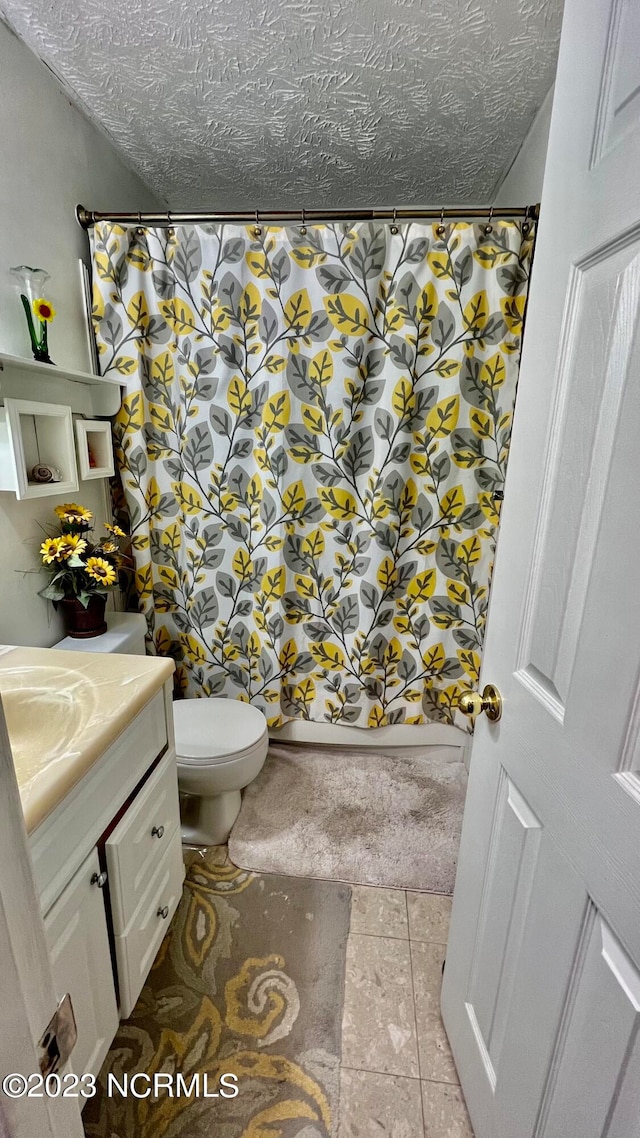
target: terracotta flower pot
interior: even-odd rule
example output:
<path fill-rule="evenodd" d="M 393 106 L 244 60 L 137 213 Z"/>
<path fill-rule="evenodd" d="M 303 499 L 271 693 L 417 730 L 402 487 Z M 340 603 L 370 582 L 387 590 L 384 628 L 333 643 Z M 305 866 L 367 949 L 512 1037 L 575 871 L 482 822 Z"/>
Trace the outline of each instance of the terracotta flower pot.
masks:
<path fill-rule="evenodd" d="M 66 626 L 67 634 L 72 638 L 89 638 L 98 636 L 107 631 L 107 625 L 105 621 L 105 609 L 107 597 L 103 594 L 94 594 L 90 597 L 86 610 L 76 598 L 66 598 L 59 602 Z"/>

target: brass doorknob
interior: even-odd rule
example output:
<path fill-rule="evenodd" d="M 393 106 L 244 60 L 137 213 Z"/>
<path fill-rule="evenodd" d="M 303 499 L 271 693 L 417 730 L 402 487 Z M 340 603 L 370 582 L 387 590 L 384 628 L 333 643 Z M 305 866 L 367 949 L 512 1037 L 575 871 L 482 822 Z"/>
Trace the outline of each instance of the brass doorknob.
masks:
<path fill-rule="evenodd" d="M 497 688 L 491 684 L 487 684 L 482 693 L 467 690 L 460 696 L 458 705 L 461 712 L 468 717 L 474 718 L 481 713 L 485 713 L 490 721 L 495 722 L 500 719 L 502 712 L 502 698 Z"/>

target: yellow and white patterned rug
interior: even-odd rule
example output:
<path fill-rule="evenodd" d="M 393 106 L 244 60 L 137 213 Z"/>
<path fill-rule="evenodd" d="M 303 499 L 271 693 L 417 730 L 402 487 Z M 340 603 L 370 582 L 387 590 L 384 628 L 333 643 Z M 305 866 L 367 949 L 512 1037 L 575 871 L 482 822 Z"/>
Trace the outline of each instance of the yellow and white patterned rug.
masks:
<path fill-rule="evenodd" d="M 188 869 L 182 900 L 131 1018 L 122 1023 L 99 1076 L 100 1092 L 84 1109 L 86 1138 L 212 1138 L 295 1138 L 332 1138 L 338 1097 L 345 953 L 350 917 L 350 889 L 338 884 L 285 877 L 256 875 L 219 862 L 218 850 L 196 857 Z M 107 1091 L 109 1073 L 123 1086 L 123 1075 L 168 1073 L 184 1077 L 178 1089 L 195 1087 L 192 1076 L 199 1074 L 199 1093 L 142 1098 Z M 209 1095 L 238 1092 L 234 1097 L 203 1097 L 204 1074 Z"/>

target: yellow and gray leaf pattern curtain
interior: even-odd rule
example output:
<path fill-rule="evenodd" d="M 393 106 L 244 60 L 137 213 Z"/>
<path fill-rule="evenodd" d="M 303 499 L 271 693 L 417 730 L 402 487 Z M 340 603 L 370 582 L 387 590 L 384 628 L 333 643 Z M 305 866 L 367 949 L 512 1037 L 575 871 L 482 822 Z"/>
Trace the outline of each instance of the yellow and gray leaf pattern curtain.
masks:
<path fill-rule="evenodd" d="M 224 695 L 257 703 L 274 726 L 294 717 L 373 727 L 394 723 L 460 722 L 457 704 L 461 690 L 477 684 L 500 501 L 507 459 L 534 232 L 532 223 L 494 221 L 491 226 L 406 224 L 395 235 L 383 224 L 295 227 L 186 226 L 173 229 L 124 228 L 103 222 L 93 229 L 94 319 L 103 373 L 121 377 L 128 390 L 115 425 L 116 451 L 130 519 L 140 608 L 146 612 L 156 651 L 176 656 L 182 686 L 188 695 Z"/>

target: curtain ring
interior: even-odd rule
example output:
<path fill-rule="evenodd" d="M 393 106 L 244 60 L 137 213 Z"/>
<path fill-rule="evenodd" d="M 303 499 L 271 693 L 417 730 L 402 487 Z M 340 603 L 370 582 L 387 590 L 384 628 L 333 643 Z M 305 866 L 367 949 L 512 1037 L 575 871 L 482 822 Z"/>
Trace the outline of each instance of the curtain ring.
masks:
<path fill-rule="evenodd" d="M 398 234 L 399 231 L 396 223 L 397 219 L 397 210 L 394 206 L 393 213 L 393 220 L 392 224 L 390 228 L 390 233 L 394 235 Z"/>
<path fill-rule="evenodd" d="M 494 208 L 495 207 L 491 206 L 489 211 L 488 222 L 484 228 L 484 235 L 487 236 L 493 231 L 492 219 L 493 217 Z"/>
<path fill-rule="evenodd" d="M 307 235 L 307 228 L 305 222 L 305 211 L 304 206 L 301 211 L 301 215 L 302 223 L 299 231 L 302 236 Z"/>
<path fill-rule="evenodd" d="M 446 231 L 444 223 L 444 216 L 445 210 L 442 206 L 440 216 L 440 222 L 436 229 L 436 234 L 441 237 L 444 236 Z"/>
<path fill-rule="evenodd" d="M 167 218 L 170 224 L 167 230 L 167 234 L 168 238 L 173 238 L 175 234 L 175 230 L 172 224 L 171 225 L 172 219 L 172 215 L 171 211 L 167 211 Z"/>
<path fill-rule="evenodd" d="M 255 219 L 256 223 L 253 232 L 256 237 L 260 237 L 262 234 L 262 229 L 259 223 L 259 212 L 256 208 L 255 215 Z"/>

